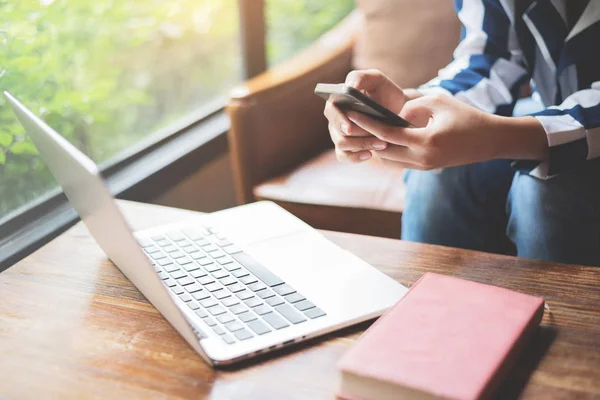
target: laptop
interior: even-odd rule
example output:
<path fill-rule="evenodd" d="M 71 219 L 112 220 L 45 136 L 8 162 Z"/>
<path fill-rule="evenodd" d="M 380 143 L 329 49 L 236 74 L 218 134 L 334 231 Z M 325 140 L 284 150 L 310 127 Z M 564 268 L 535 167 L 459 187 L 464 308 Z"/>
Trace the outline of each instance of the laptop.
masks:
<path fill-rule="evenodd" d="M 352 254 L 336 246 L 308 225 L 272 202 L 258 202 L 208 214 L 200 214 L 195 218 L 136 232 L 131 230 L 104 182 L 96 164 L 5 91 L 7 100 L 71 203 L 95 240 L 109 258 L 161 313 L 201 357 L 212 366 L 228 365 L 380 316 L 403 296 L 407 289 Z"/>

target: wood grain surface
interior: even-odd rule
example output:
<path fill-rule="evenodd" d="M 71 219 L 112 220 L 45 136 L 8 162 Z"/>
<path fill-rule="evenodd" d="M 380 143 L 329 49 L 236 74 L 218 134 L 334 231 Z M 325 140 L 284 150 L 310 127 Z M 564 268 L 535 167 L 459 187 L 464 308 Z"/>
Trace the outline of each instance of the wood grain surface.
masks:
<path fill-rule="evenodd" d="M 368 325 L 364 324 L 228 370 L 212 370 L 197 356 L 178 334 L 103 254 L 80 223 L 32 255 L 0 274 L 0 399 L 137 398 L 284 399 L 334 399 L 338 376 L 335 363 Z M 427 271 L 442 273 L 545 297 L 551 309 L 515 367 L 496 394 L 496 398 L 583 399 L 600 397 L 600 268 L 556 264 L 386 239 L 331 232 L 324 232 L 331 240 L 354 253 L 408 287 Z M 163 223 L 186 219 L 190 212 L 156 206 L 119 202 L 132 227 L 142 229 Z"/>

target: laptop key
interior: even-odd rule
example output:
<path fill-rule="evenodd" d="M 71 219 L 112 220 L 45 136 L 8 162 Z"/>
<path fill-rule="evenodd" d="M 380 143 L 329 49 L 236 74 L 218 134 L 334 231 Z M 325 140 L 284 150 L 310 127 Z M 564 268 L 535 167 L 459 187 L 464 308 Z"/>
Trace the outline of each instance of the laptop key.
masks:
<path fill-rule="evenodd" d="M 262 322 L 258 320 L 254 320 L 256 321 L 252 321 L 247 324 L 250 329 L 255 333 L 258 335 L 261 335 L 269 332 L 272 330 L 268 327 Z"/>
<path fill-rule="evenodd" d="M 244 329 L 244 327 L 240 322 L 236 321 L 231 321 L 233 322 L 226 323 L 225 326 L 229 331 L 234 332 L 239 330 Z"/>
<path fill-rule="evenodd" d="M 182 248 L 186 253 L 191 254 L 189 253 L 194 253 L 199 251 L 196 247 L 191 245 L 188 245 Z"/>
<path fill-rule="evenodd" d="M 236 315 L 241 314 L 247 311 L 248 309 L 248 308 L 241 304 L 237 304 L 229 307 L 230 311 Z"/>
<path fill-rule="evenodd" d="M 190 293 L 194 293 L 203 290 L 202 286 L 197 283 L 194 282 L 193 284 L 185 286 L 185 290 Z"/>
<path fill-rule="evenodd" d="M 179 270 L 179 266 L 178 266 L 174 264 L 170 264 L 163 267 L 163 268 L 165 271 L 170 273 L 175 271 L 178 270 Z"/>
<path fill-rule="evenodd" d="M 223 265 L 224 268 L 231 272 L 231 271 L 235 271 L 240 269 L 241 268 L 239 264 L 235 263 L 230 263 Z"/>
<path fill-rule="evenodd" d="M 195 281 L 194 279 L 186 275 L 186 276 L 182 278 L 177 281 L 180 285 L 184 286 L 193 284 Z"/>
<path fill-rule="evenodd" d="M 244 291 L 237 292 L 236 295 L 239 299 L 244 300 L 254 297 L 254 294 L 248 290 L 242 290 Z"/>
<path fill-rule="evenodd" d="M 171 273 L 171 277 L 172 277 L 175 279 L 180 279 L 186 277 L 187 275 L 186 273 L 180 270 L 176 270 Z"/>
<path fill-rule="evenodd" d="M 175 287 L 177 285 L 175 280 L 169 277 L 163 281 L 169 287 Z"/>
<path fill-rule="evenodd" d="M 242 330 L 235 331 L 234 334 L 238 340 L 245 340 L 249 339 L 253 337 L 252 333 L 245 329 L 240 329 Z"/>
<path fill-rule="evenodd" d="M 250 284 L 249 283 L 248 288 L 255 292 L 266 289 L 266 287 L 263 283 L 259 282 L 255 282 L 255 283 Z"/>
<path fill-rule="evenodd" d="M 165 238 L 166 239 L 161 240 L 157 240 L 156 243 L 158 245 L 163 248 L 170 245 L 171 243 L 170 241 Z"/>
<path fill-rule="evenodd" d="M 188 302 L 192 300 L 192 298 L 188 293 L 184 293 L 180 295 L 179 294 L 179 298 L 185 302 Z"/>
<path fill-rule="evenodd" d="M 221 267 L 219 265 L 212 263 L 206 266 L 205 265 L 205 269 L 209 272 L 215 272 L 221 269 Z"/>
<path fill-rule="evenodd" d="M 171 231 L 167 233 L 167 236 L 174 241 L 180 241 L 185 239 L 185 236 L 181 233 L 177 231 Z"/>
<path fill-rule="evenodd" d="M 266 305 L 264 304 L 258 306 L 253 308 L 253 311 L 259 315 L 264 315 L 272 312 L 272 309 Z"/>
<path fill-rule="evenodd" d="M 288 323 L 281 317 L 276 313 L 269 313 L 262 316 L 263 320 L 267 322 L 270 326 L 277 330 L 282 329 L 289 326 L 289 323 Z"/>
<path fill-rule="evenodd" d="M 199 251 L 191 254 L 190 255 L 194 260 L 198 260 L 204 258 L 205 258 L 208 256 L 204 253 Z"/>
<path fill-rule="evenodd" d="M 236 293 L 246 290 L 244 286 L 239 283 L 235 283 L 228 286 L 227 287 L 231 292 Z"/>
<path fill-rule="evenodd" d="M 255 297 L 254 297 L 245 301 L 245 304 L 249 307 L 255 307 L 260 305 L 263 304 L 261 300 Z"/>
<path fill-rule="evenodd" d="M 189 228 L 183 229 L 180 231 L 192 240 L 198 240 L 203 238 L 203 235 L 198 231 L 194 229 Z"/>
<path fill-rule="evenodd" d="M 189 257 L 185 256 L 187 257 L 184 257 L 176 259 L 176 262 L 181 265 L 184 265 L 193 263 L 193 260 Z"/>
<path fill-rule="evenodd" d="M 210 244 L 211 242 L 204 238 L 202 238 L 195 240 L 195 241 L 197 245 L 202 247 Z"/>
<path fill-rule="evenodd" d="M 200 269 L 200 266 L 195 263 L 192 262 L 182 266 L 185 270 L 189 272 L 194 271 Z"/>
<path fill-rule="evenodd" d="M 204 276 L 197 279 L 198 282 L 203 285 L 207 285 L 216 281 L 215 280 L 212 276 L 206 275 L 208 276 Z"/>
<path fill-rule="evenodd" d="M 242 284 L 248 285 L 252 283 L 257 282 L 257 279 L 253 276 L 245 276 L 240 278 L 240 282 L 244 283 Z"/>
<path fill-rule="evenodd" d="M 318 308 L 312 308 L 308 310 L 303 313 L 312 319 L 318 318 L 326 315 L 326 313 L 320 309 Z"/>
<path fill-rule="evenodd" d="M 287 284 L 283 284 L 272 289 L 281 296 L 287 296 L 285 295 L 291 294 L 296 292 L 296 290 L 291 287 L 291 286 Z"/>
<path fill-rule="evenodd" d="M 196 262 L 202 266 L 205 267 L 209 265 L 214 264 L 214 261 L 208 257 L 197 260 Z"/>
<path fill-rule="evenodd" d="M 306 321 L 306 319 L 301 313 L 294 309 L 295 308 L 288 304 L 285 304 L 274 307 L 280 313 L 287 319 L 294 324 L 297 324 Z"/>
<path fill-rule="evenodd" d="M 172 260 L 167 258 L 168 259 L 162 259 L 157 261 L 157 264 L 161 266 L 165 266 L 168 265 L 173 264 L 173 262 Z"/>
<path fill-rule="evenodd" d="M 221 336 L 222 339 L 225 343 L 230 345 L 235 343 L 235 341 L 230 335 L 226 334 Z"/>
<path fill-rule="evenodd" d="M 199 300 L 197 301 L 204 300 L 210 298 L 210 294 L 206 291 L 205 290 L 201 290 L 192 294 L 192 297 L 194 297 L 194 299 Z"/>
<path fill-rule="evenodd" d="M 266 298 L 266 303 L 273 307 L 285 303 L 283 299 L 279 297 L 272 297 L 267 299 Z"/>
<path fill-rule="evenodd" d="M 196 315 L 197 315 L 201 318 L 205 318 L 209 315 L 208 314 L 204 309 L 200 308 L 196 309 L 198 310 L 195 310 Z"/>
<path fill-rule="evenodd" d="M 226 253 L 231 255 L 242 252 L 242 249 L 235 245 L 230 245 L 222 248 Z"/>
<path fill-rule="evenodd" d="M 175 252 L 179 250 L 177 246 L 170 244 L 164 247 L 163 248 L 163 249 L 165 252 L 170 253 Z"/>
<path fill-rule="evenodd" d="M 230 277 L 229 273 L 226 271 L 221 269 L 212 273 L 212 276 L 216 278 L 217 279 L 221 279 L 226 277 Z"/>
<path fill-rule="evenodd" d="M 225 290 L 219 290 L 213 293 L 213 294 L 216 298 L 220 300 L 224 300 L 226 298 L 231 297 L 231 294 Z"/>
<path fill-rule="evenodd" d="M 192 310 L 198 310 L 200 307 L 196 302 L 192 301 L 188 302 L 187 301 L 187 306 Z"/>
<path fill-rule="evenodd" d="M 220 283 L 225 286 L 231 285 L 238 282 L 237 281 L 235 278 L 234 278 L 228 275 L 220 279 Z"/>
<path fill-rule="evenodd" d="M 206 298 L 208 299 L 201 300 L 200 303 L 203 306 L 201 307 L 207 308 L 207 309 L 212 307 L 218 305 L 218 303 L 215 299 L 211 298 Z"/>
<path fill-rule="evenodd" d="M 150 254 L 155 253 L 160 251 L 160 250 L 157 246 L 151 245 L 149 246 L 144 248 L 144 251 L 148 254 Z"/>
<path fill-rule="evenodd" d="M 217 316 L 216 320 L 217 319 L 220 323 L 225 324 L 226 324 L 235 320 L 235 316 L 234 318 L 230 313 L 228 313 Z"/>
<path fill-rule="evenodd" d="M 191 272 L 191 276 L 195 278 L 199 278 L 202 277 L 207 276 L 207 274 L 204 270 L 200 269 L 198 269 Z"/>
<path fill-rule="evenodd" d="M 316 307 L 314 306 L 316 305 L 308 300 L 304 300 L 293 304 L 298 310 L 303 311 Z"/>
<path fill-rule="evenodd" d="M 151 240 L 147 238 L 136 238 L 136 241 L 137 239 L 139 245 L 144 248 L 152 246 L 153 244 Z"/>
<path fill-rule="evenodd" d="M 269 286 L 276 286 L 284 283 L 284 281 L 282 280 L 252 257 L 246 253 L 241 252 L 231 256 L 239 263 L 245 267 L 259 279 Z"/>
<path fill-rule="evenodd" d="M 178 240 L 177 245 L 183 248 L 187 246 L 192 245 L 192 244 L 189 240 L 185 239 L 180 241 L 179 242 Z"/>
<path fill-rule="evenodd" d="M 227 307 L 230 307 L 240 303 L 239 302 L 239 301 L 236 297 L 230 296 L 221 300 L 221 303 Z"/>
<path fill-rule="evenodd" d="M 305 300 L 305 297 L 298 293 L 293 293 L 291 294 L 283 297 L 290 303 L 295 303 L 300 301 Z"/>
<path fill-rule="evenodd" d="M 243 313 L 238 315 L 238 316 L 242 321 L 247 323 L 248 322 L 254 320 L 258 319 L 257 318 L 253 313 L 249 312 L 245 312 Z"/>
<path fill-rule="evenodd" d="M 177 251 L 170 253 L 170 255 L 173 259 L 177 259 L 180 258 L 185 257 L 185 254 L 182 252 L 178 250 Z"/>
<path fill-rule="evenodd" d="M 208 308 L 209 313 L 215 316 L 225 313 L 226 313 L 227 310 L 223 307 L 221 305 L 218 305 Z"/>
<path fill-rule="evenodd" d="M 209 327 L 213 327 L 217 325 L 217 324 L 214 320 L 209 317 L 206 317 L 204 320 L 204 321 Z"/>
<path fill-rule="evenodd" d="M 205 285 L 206 290 L 210 291 L 211 292 L 215 292 L 215 291 L 223 289 L 222 285 L 216 282 L 215 282 Z"/>
<path fill-rule="evenodd" d="M 166 272 L 162 271 L 161 271 L 159 272 L 158 273 L 159 277 L 163 280 L 165 280 L 169 278 L 169 276 Z"/>
<path fill-rule="evenodd" d="M 215 259 L 219 259 L 225 257 L 226 255 L 222 250 L 218 249 L 217 250 L 210 252 L 210 256 Z"/>
<path fill-rule="evenodd" d="M 272 290 L 268 289 L 264 290 L 263 290 L 256 292 L 257 296 L 263 299 L 267 299 L 275 296 L 275 294 Z"/>
<path fill-rule="evenodd" d="M 152 260 L 158 260 L 162 259 L 167 258 L 167 255 L 162 252 L 157 252 L 149 255 L 154 259 Z"/>
<path fill-rule="evenodd" d="M 226 332 L 222 327 L 217 325 L 218 326 L 213 327 L 213 329 L 218 335 L 222 335 L 226 333 Z"/>
<path fill-rule="evenodd" d="M 171 287 L 171 289 L 175 294 L 180 295 L 184 293 L 185 292 L 182 287 L 178 286 L 174 286 L 176 287 Z"/>
<path fill-rule="evenodd" d="M 249 273 L 245 270 L 240 268 L 240 269 L 233 271 L 232 274 L 235 277 L 239 279 L 240 278 L 249 276 Z"/>
<path fill-rule="evenodd" d="M 224 265 L 229 264 L 234 262 L 232 258 L 230 257 L 220 257 L 222 258 L 217 258 L 217 262 L 221 265 Z M 217 257 L 212 256 L 215 258 Z"/>

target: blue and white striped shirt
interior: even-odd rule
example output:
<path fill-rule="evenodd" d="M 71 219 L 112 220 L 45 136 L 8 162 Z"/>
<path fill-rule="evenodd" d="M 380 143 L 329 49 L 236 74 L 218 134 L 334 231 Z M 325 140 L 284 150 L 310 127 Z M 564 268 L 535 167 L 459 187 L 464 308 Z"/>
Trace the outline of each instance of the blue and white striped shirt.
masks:
<path fill-rule="evenodd" d="M 449 94 L 484 111 L 507 116 L 511 115 L 521 87 L 529 80 L 534 93 L 547 108 L 533 115 L 541 122 L 547 134 L 550 153 L 549 162 L 521 163 L 534 176 L 545 178 L 567 170 L 600 156 L 600 0 L 590 0 L 581 17 L 569 31 L 567 21 L 567 0 L 455 0 L 459 18 L 463 25 L 463 39 L 455 51 L 453 61 L 439 72 L 439 76 L 420 88 L 423 93 L 441 92 Z"/>

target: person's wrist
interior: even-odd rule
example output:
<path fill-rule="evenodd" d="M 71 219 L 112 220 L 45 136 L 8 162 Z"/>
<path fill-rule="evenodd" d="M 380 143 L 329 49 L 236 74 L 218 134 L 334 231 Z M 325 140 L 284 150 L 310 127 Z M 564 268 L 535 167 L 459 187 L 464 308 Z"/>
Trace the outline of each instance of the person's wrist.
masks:
<path fill-rule="evenodd" d="M 543 127 L 539 121 L 533 117 L 529 116 L 521 117 L 506 117 L 488 114 L 492 146 L 491 151 L 491 158 L 496 159 L 524 159 L 545 161 L 548 157 L 548 151 L 547 136 Z"/>

